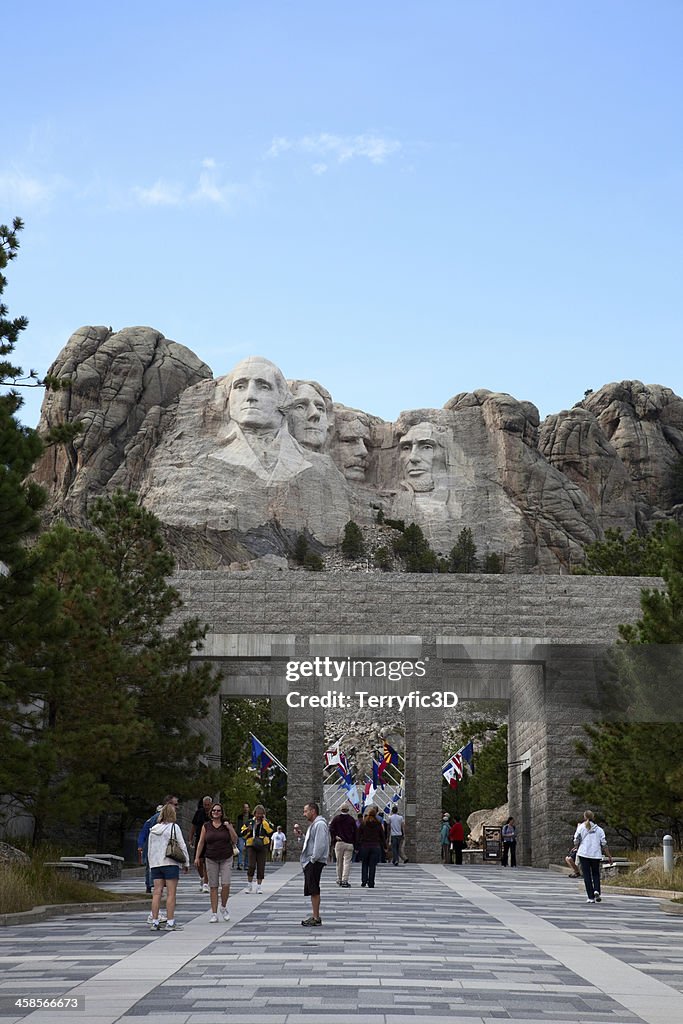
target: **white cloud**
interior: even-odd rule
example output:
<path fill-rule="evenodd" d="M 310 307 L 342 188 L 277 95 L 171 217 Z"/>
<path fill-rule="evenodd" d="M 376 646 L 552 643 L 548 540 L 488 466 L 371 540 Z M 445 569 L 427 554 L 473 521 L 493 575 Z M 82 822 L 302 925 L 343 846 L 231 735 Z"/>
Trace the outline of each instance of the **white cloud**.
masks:
<path fill-rule="evenodd" d="M 19 170 L 11 170 L 0 173 L 0 202 L 11 205 L 35 206 L 47 203 L 61 190 L 66 187 L 66 180 L 60 177 L 53 177 L 49 179 L 41 179 L 29 175 Z"/>
<path fill-rule="evenodd" d="M 311 168 L 314 174 L 321 175 L 325 173 L 328 169 L 327 164 L 323 163 L 314 163 Z"/>
<path fill-rule="evenodd" d="M 244 198 L 248 191 L 246 186 L 220 180 L 216 162 L 213 158 L 205 158 L 201 164 L 202 169 L 195 184 L 189 185 L 168 182 L 161 179 L 157 180 L 151 187 L 135 186 L 132 190 L 134 196 L 139 203 L 145 206 L 170 206 L 181 207 L 196 203 L 211 203 L 227 209 L 233 208 L 238 200 Z"/>
<path fill-rule="evenodd" d="M 136 186 L 133 190 L 135 196 L 142 205 L 149 206 L 180 206 L 184 201 L 182 186 L 158 179 L 151 187 L 147 188 Z"/>
<path fill-rule="evenodd" d="M 283 137 L 274 138 L 268 151 L 268 156 L 277 157 L 288 150 L 292 150 L 336 159 L 339 164 L 355 159 L 364 158 L 375 164 L 380 164 L 401 149 L 401 143 L 397 140 L 366 133 L 353 136 L 341 136 L 328 133 L 321 133 L 314 136 L 305 136 L 294 140 Z M 320 163 L 312 164 L 313 173 L 321 173 L 321 168 L 327 169 L 327 165 Z"/>

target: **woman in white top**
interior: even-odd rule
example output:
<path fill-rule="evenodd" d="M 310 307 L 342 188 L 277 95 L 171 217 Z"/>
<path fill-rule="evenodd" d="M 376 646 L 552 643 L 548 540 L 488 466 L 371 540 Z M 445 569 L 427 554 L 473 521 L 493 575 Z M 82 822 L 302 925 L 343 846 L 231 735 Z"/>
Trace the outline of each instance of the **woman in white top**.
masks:
<path fill-rule="evenodd" d="M 181 869 L 186 873 L 189 868 L 189 858 L 187 848 L 180 828 L 176 823 L 176 812 L 174 804 L 166 803 L 160 812 L 158 822 L 150 829 L 148 843 L 148 860 L 153 887 L 151 929 L 159 932 L 160 924 L 159 913 L 162 891 L 165 883 L 167 887 L 167 930 L 176 930 L 174 917 L 177 887 L 181 865 L 176 861 L 166 856 L 166 850 L 173 831 L 186 858 Z"/>
<path fill-rule="evenodd" d="M 603 853 L 607 854 L 611 865 L 612 857 L 607 846 L 605 833 L 603 829 L 595 824 L 593 811 L 587 810 L 584 814 L 584 822 L 578 825 L 573 841 L 578 844 L 577 855 L 580 859 L 587 896 L 587 903 L 601 902 L 600 881 L 600 871 Z"/>

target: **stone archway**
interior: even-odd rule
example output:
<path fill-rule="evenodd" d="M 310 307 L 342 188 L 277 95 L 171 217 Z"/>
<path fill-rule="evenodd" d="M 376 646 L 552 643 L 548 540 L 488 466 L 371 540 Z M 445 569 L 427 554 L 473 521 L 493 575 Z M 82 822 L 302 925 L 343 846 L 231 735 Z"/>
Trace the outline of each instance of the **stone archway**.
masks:
<path fill-rule="evenodd" d="M 340 574 L 320 579 L 303 573 L 286 578 L 241 579 L 228 573 L 187 571 L 174 578 L 189 610 L 210 624 L 210 633 L 198 658 L 208 658 L 222 669 L 224 695 L 286 697 L 294 684 L 286 682 L 286 664 L 320 658 L 427 661 L 430 669 L 421 689 L 440 692 L 451 688 L 462 698 L 492 697 L 509 700 L 509 796 L 511 813 L 527 825 L 520 858 L 542 867 L 561 856 L 576 808 L 568 796 L 568 783 L 576 765 L 575 743 L 588 716 L 587 703 L 593 688 L 593 659 L 603 646 L 615 640 L 617 624 L 638 618 L 640 588 L 658 581 L 626 578 L 477 576 L 453 577 Z M 429 863 L 436 858 L 433 829 L 440 816 L 443 713 L 436 708 L 406 708 L 406 818 L 409 858 Z M 288 829 L 299 819 L 303 803 L 322 796 L 323 708 L 307 703 L 289 710 Z M 329 680 L 312 675 L 299 678 L 295 686 L 303 696 L 316 697 L 330 688 Z M 416 687 L 412 679 L 399 682 L 373 681 L 373 693 L 403 697 Z M 336 692 L 353 692 L 358 680 L 346 675 L 333 684 Z"/>

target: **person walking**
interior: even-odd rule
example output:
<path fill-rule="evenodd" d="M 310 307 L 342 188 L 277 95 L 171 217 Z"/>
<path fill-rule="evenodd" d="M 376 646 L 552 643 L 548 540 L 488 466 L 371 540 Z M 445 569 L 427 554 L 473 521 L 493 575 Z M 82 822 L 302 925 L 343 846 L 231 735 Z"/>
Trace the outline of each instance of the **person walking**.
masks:
<path fill-rule="evenodd" d="M 336 862 L 336 882 L 339 887 L 350 887 L 349 877 L 356 838 L 356 823 L 350 812 L 350 805 L 345 803 L 341 806 L 340 813 L 333 818 L 329 827 L 330 838 L 333 845 Z"/>
<path fill-rule="evenodd" d="M 600 871 L 603 854 L 607 854 L 610 864 L 614 863 L 607 845 L 605 833 L 601 827 L 595 824 L 593 812 L 587 809 L 584 813 L 584 820 L 577 828 L 573 841 L 578 844 L 577 855 L 580 860 L 587 897 L 586 902 L 590 904 L 602 902 L 601 892 Z"/>
<path fill-rule="evenodd" d="M 441 861 L 445 864 L 450 863 L 450 843 L 449 839 L 450 823 L 450 816 L 448 813 L 444 813 L 442 817 L 442 822 L 440 828 Z"/>
<path fill-rule="evenodd" d="M 176 893 L 180 870 L 179 862 L 167 856 L 166 850 L 173 834 L 176 838 L 185 858 L 182 869 L 185 874 L 189 869 L 190 863 L 186 844 L 180 828 L 176 823 L 176 810 L 174 804 L 168 803 L 163 806 L 157 823 L 150 828 L 148 843 L 148 856 L 153 884 L 151 929 L 157 933 L 160 928 L 160 904 L 164 883 L 167 888 L 167 913 L 166 930 L 171 931 L 176 930 L 175 915 Z"/>
<path fill-rule="evenodd" d="M 242 835 L 242 829 L 251 819 L 251 809 L 249 803 L 244 803 L 241 812 L 237 817 L 236 826 L 236 830 L 238 837 L 238 841 L 237 845 L 239 850 L 237 866 L 238 871 L 246 868 L 247 862 L 246 845 L 246 841 Z"/>
<path fill-rule="evenodd" d="M 398 866 L 400 862 L 401 846 L 405 833 L 404 817 L 398 813 L 398 807 L 395 803 L 392 807 L 389 822 L 392 862 L 394 866 Z"/>
<path fill-rule="evenodd" d="M 508 857 L 510 860 L 510 868 L 516 868 L 516 850 L 517 832 L 513 817 L 509 816 L 502 828 L 502 846 L 503 844 L 501 866 L 506 868 L 508 863 Z"/>
<path fill-rule="evenodd" d="M 229 896 L 234 846 L 238 838 L 231 823 L 225 818 L 221 804 L 215 802 L 210 809 L 211 820 L 203 826 L 198 840 L 195 857 L 195 866 L 199 867 L 203 855 L 205 860 L 210 896 L 211 910 L 210 923 L 218 922 L 218 897 L 219 877 L 221 882 L 221 915 L 224 921 L 229 920 L 230 916 L 227 905 Z"/>
<path fill-rule="evenodd" d="M 463 861 L 462 853 L 464 845 L 464 829 L 459 815 L 454 815 L 454 821 L 449 830 L 449 838 L 451 850 L 451 855 L 455 853 L 455 861 L 456 865 L 462 865 Z"/>
<path fill-rule="evenodd" d="M 378 810 L 375 805 L 371 805 L 367 808 L 364 820 L 358 831 L 358 842 L 360 851 L 361 867 L 361 887 L 374 888 L 376 869 L 380 859 L 385 837 L 383 824 L 378 820 Z"/>
<path fill-rule="evenodd" d="M 198 801 L 197 810 L 192 820 L 189 839 L 190 845 L 196 846 L 203 826 L 211 820 L 211 808 L 213 804 L 213 798 L 207 795 Z M 208 877 L 203 858 L 198 861 L 195 855 L 194 862 L 198 872 L 200 880 L 199 891 L 209 893 Z"/>
<path fill-rule="evenodd" d="M 330 842 L 330 834 L 326 820 L 319 813 L 319 805 L 314 802 L 309 802 L 303 807 L 303 812 L 310 824 L 304 839 L 300 859 L 304 875 L 304 895 L 310 897 L 311 905 L 311 915 L 300 923 L 305 927 L 313 927 L 322 925 L 320 914 L 320 879 L 322 871 L 327 861 Z"/>
<path fill-rule="evenodd" d="M 286 835 L 282 828 L 279 824 L 276 830 L 272 837 L 271 844 L 271 858 L 273 862 L 280 862 L 284 864 L 286 852 Z"/>
<path fill-rule="evenodd" d="M 246 842 L 246 848 L 248 860 L 248 868 L 246 893 L 262 894 L 263 890 L 262 886 L 265 873 L 266 856 L 269 848 L 274 828 L 265 816 L 265 808 L 260 804 L 254 807 L 253 818 L 242 826 L 242 835 Z M 256 875 L 256 886 L 254 890 L 254 875 Z"/>

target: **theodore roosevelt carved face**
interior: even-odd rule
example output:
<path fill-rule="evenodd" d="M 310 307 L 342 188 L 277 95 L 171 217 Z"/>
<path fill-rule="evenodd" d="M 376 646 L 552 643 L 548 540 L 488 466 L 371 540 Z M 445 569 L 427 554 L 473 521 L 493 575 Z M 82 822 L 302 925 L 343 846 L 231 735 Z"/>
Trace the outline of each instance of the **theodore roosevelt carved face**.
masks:
<path fill-rule="evenodd" d="M 370 435 L 369 423 L 363 414 L 352 410 L 341 410 L 337 409 L 335 437 L 332 453 L 335 462 L 342 472 L 346 479 L 359 482 L 364 482 L 367 470 Z"/>

